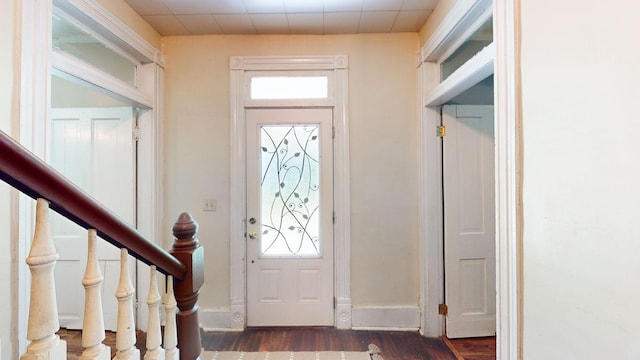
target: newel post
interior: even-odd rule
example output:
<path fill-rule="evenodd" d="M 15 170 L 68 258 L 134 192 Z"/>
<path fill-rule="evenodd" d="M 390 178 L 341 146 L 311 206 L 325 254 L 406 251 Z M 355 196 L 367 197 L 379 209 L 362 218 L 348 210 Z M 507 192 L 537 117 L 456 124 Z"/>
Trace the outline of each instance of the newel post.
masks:
<path fill-rule="evenodd" d="M 192 360 L 199 359 L 202 348 L 201 342 L 197 303 L 200 289 L 204 282 L 204 249 L 200 245 L 196 236 L 198 225 L 189 213 L 182 213 L 178 218 L 172 229 L 175 240 L 170 253 L 186 266 L 187 272 L 182 280 L 174 279 L 174 291 L 179 311 L 176 317 L 178 342 L 178 347 L 180 351 L 180 360 Z"/>

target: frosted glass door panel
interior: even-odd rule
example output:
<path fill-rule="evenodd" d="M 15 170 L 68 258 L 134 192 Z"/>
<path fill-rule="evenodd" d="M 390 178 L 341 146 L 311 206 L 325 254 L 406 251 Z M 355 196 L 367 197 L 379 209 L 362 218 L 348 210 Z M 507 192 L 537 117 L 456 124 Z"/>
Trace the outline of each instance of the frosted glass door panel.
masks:
<path fill-rule="evenodd" d="M 319 219 L 320 211 L 319 185 L 320 181 L 319 164 L 319 136 L 317 124 L 307 125 L 281 126 L 276 125 L 260 126 L 261 168 L 260 199 L 261 205 L 260 210 L 261 228 L 262 234 L 260 247 L 262 256 L 321 256 L 320 228 Z"/>

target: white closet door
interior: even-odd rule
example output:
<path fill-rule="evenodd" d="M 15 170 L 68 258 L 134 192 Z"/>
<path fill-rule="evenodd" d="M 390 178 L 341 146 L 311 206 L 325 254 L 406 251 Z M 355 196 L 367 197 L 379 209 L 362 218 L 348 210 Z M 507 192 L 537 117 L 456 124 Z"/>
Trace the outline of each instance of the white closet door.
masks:
<path fill-rule="evenodd" d="M 446 135 L 443 139 L 443 169 L 445 240 L 445 300 L 448 307 L 448 314 L 446 318 L 446 335 L 450 338 L 492 336 L 496 333 L 495 302 L 495 208 L 494 185 L 494 129 L 493 106 L 478 106 L 458 105 L 443 107 L 443 123 L 446 127 Z"/>

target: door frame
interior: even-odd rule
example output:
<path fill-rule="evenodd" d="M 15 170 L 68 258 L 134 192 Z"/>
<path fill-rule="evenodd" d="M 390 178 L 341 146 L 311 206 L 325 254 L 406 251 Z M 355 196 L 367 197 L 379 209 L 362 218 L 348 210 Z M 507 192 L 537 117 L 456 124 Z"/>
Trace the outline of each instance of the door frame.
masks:
<path fill-rule="evenodd" d="M 495 50 L 490 54 L 494 76 L 494 87 L 496 186 L 496 274 L 497 359 L 523 359 L 522 347 L 522 262 L 521 151 L 521 140 L 520 47 L 520 1 L 502 0 L 492 0 Z M 421 288 L 421 332 L 427 336 L 443 336 L 444 318 L 438 314 L 438 304 L 442 303 L 444 293 L 443 286 L 444 280 L 442 252 L 443 241 L 442 212 L 441 148 L 434 134 L 436 126 L 440 125 L 439 105 L 427 102 L 427 89 L 435 89 L 440 83 L 439 66 L 430 57 L 449 46 L 461 36 L 460 29 L 473 13 L 474 7 L 483 5 L 484 0 L 457 2 L 422 49 L 417 69 L 420 101 L 419 107 L 420 125 L 420 188 L 419 192 Z"/>
<path fill-rule="evenodd" d="M 113 95 L 120 94 L 119 99 L 134 105 L 142 105 L 149 109 L 139 116 L 141 136 L 138 145 L 138 182 L 149 185 L 138 189 L 138 208 L 149 209 L 138 213 L 138 230 L 162 246 L 162 172 L 162 118 L 163 90 L 162 85 L 165 59 L 163 53 L 113 15 L 95 0 L 70 1 L 56 0 L 56 4 L 91 23 L 91 29 L 118 48 L 140 61 L 137 72 L 139 79 L 136 89 L 97 71 L 82 75 L 87 82 L 94 84 Z M 19 52 L 21 61 L 19 80 L 20 88 L 19 118 L 12 127 L 10 135 L 39 157 L 46 158 L 46 138 L 48 134 L 46 124 L 49 114 L 50 100 L 50 75 L 54 62 L 64 68 L 68 59 L 60 56 L 54 56 L 51 50 L 51 23 L 53 2 L 29 0 L 16 5 L 16 13 L 20 20 L 21 39 Z M 14 255 L 18 261 L 15 265 L 16 278 L 13 311 L 16 316 L 12 322 L 17 329 L 10 334 L 11 351 L 16 357 L 25 352 L 28 342 L 27 338 L 28 306 L 20 305 L 29 303 L 30 277 L 28 267 L 22 265 L 28 253 L 35 221 L 35 201 L 13 190 L 11 197 L 11 212 L 17 216 L 11 230 L 11 238 L 15 246 Z M 146 306 L 140 306 L 136 326 L 145 330 L 147 321 Z M 149 282 L 148 271 L 141 270 L 137 285 L 144 286 Z M 138 261 L 139 272 L 143 263 Z"/>
<path fill-rule="evenodd" d="M 306 104 L 297 102 L 296 106 L 325 106 L 333 109 L 335 134 L 333 147 L 334 165 L 334 294 L 335 300 L 334 319 L 335 327 L 341 329 L 350 329 L 352 321 L 352 303 L 350 289 L 350 249 L 350 202 L 349 147 L 348 94 L 348 57 L 344 55 L 333 56 L 231 56 L 230 61 L 230 105 L 231 127 L 230 136 L 231 152 L 230 167 L 231 171 L 230 202 L 230 324 L 231 330 L 243 330 L 246 326 L 246 234 L 246 129 L 245 108 L 258 105 L 247 101 L 248 97 L 246 82 L 249 71 L 274 71 L 297 70 L 305 71 L 328 70 L 333 73 L 333 82 L 330 82 L 329 98 L 320 105 L 316 100 Z M 284 106 L 283 102 L 276 102 L 273 106 Z"/>
<path fill-rule="evenodd" d="M 439 314 L 439 304 L 444 304 L 444 228 L 442 166 L 442 143 L 440 138 L 436 136 L 435 129 L 442 124 L 440 110 L 442 105 L 484 78 L 494 72 L 494 52 L 490 51 L 493 44 L 481 51 L 463 65 L 444 81 L 441 82 L 440 63 L 483 23 L 492 13 L 490 0 L 475 0 L 473 1 L 457 2 L 423 47 L 420 56 L 417 73 L 419 81 L 420 117 L 420 170 L 419 225 L 420 229 L 421 299 L 421 333 L 426 336 L 439 337 L 445 334 L 445 317 Z"/>
<path fill-rule="evenodd" d="M 443 317 L 445 321 L 445 335 L 449 338 L 459 338 L 480 336 L 493 336 L 496 331 L 496 317 L 495 308 L 496 302 L 495 287 L 496 283 L 495 256 L 495 144 L 493 128 L 495 124 L 494 105 L 454 105 L 442 104 L 441 109 L 442 125 L 446 127 L 446 136 L 442 140 L 443 213 L 444 217 L 443 259 L 444 271 L 444 296 L 447 307 L 447 316 Z M 491 153 L 481 158 L 489 160 L 481 165 L 481 176 L 487 176 L 485 166 L 491 166 L 491 182 L 486 183 L 489 187 L 480 189 L 481 198 L 491 200 L 483 203 L 483 210 L 490 206 L 493 219 L 485 219 L 483 225 L 492 224 L 491 229 L 487 228 L 483 235 L 465 232 L 458 225 L 462 225 L 460 214 L 460 201 L 457 184 L 460 177 L 459 164 L 465 157 L 456 144 L 463 143 L 462 133 L 465 127 L 468 130 L 474 127 L 468 123 L 464 125 L 465 119 L 473 118 L 473 124 L 482 123 L 481 129 L 473 129 L 474 133 L 479 131 L 483 141 L 490 141 L 490 148 L 475 149 L 481 152 L 491 149 Z M 462 288 L 456 289 L 463 279 L 460 268 L 456 276 L 454 273 L 463 260 L 460 256 L 462 251 L 461 242 L 470 242 L 470 236 L 476 244 L 480 241 L 484 244 L 481 251 L 492 250 L 484 254 L 494 259 L 483 270 L 492 274 L 486 277 L 486 282 L 492 282 L 491 287 L 483 286 L 488 300 L 493 302 L 493 311 L 488 307 L 484 313 L 470 314 L 461 313 L 464 297 Z M 484 138 L 485 126 L 489 126 L 490 121 L 492 139 Z M 476 257 L 481 259 L 480 254 L 474 251 L 473 255 L 466 253 L 465 260 L 472 260 L 468 257 Z M 480 240 L 478 236 L 485 237 L 486 240 Z"/>

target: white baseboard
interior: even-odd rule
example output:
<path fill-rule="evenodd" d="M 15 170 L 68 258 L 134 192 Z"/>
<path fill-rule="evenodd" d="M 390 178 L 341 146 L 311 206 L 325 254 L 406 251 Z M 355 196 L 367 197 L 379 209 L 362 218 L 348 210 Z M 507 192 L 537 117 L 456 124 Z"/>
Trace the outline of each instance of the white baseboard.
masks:
<path fill-rule="evenodd" d="M 418 306 L 404 306 L 402 307 L 354 307 L 352 311 L 352 329 L 357 330 L 388 330 L 415 331 L 419 330 L 420 324 L 420 310 Z"/>
<path fill-rule="evenodd" d="M 351 312 L 351 328 L 355 330 L 384 330 L 415 331 L 419 330 L 420 324 L 420 311 L 419 307 L 403 306 L 405 307 L 367 307 L 353 308 Z M 234 320 L 232 311 L 224 309 L 199 309 L 199 318 L 201 326 L 205 331 L 241 331 L 244 329 L 239 328 Z"/>

